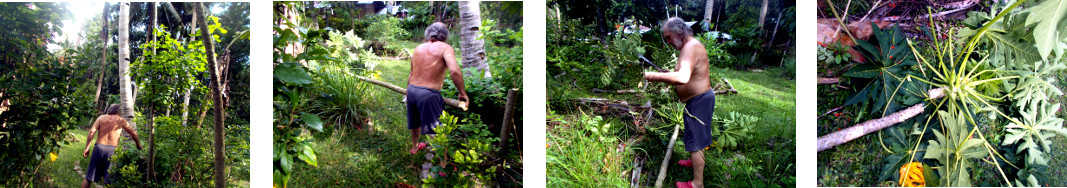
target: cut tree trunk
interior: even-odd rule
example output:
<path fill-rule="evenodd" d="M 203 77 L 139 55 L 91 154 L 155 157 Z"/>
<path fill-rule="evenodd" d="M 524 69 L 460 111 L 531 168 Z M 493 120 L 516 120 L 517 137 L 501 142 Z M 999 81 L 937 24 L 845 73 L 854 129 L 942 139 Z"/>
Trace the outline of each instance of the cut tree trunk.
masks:
<path fill-rule="evenodd" d="M 665 178 L 668 165 L 673 152 L 673 148 L 675 144 L 674 144 L 677 138 L 679 129 L 679 125 L 676 125 L 674 128 L 671 139 L 669 140 L 668 145 L 665 156 L 661 164 L 657 178 L 654 187 L 658 188 L 662 187 L 662 183 Z"/>
<path fill-rule="evenodd" d="M 500 142 L 497 147 L 503 149 L 507 142 L 509 130 L 512 120 L 514 113 L 514 106 L 517 101 L 517 95 L 518 89 L 509 89 L 508 92 L 506 104 L 505 106 L 504 117 L 500 133 Z"/>
<path fill-rule="evenodd" d="M 356 78 L 362 81 L 368 82 L 376 85 L 385 87 L 389 89 L 398 93 L 406 95 L 406 89 L 395 85 L 372 79 L 360 76 L 356 76 Z M 448 98 L 444 98 L 444 103 L 449 106 L 460 108 L 465 111 L 468 110 L 468 103 L 455 99 Z"/>
<path fill-rule="evenodd" d="M 869 120 L 851 127 L 818 137 L 817 142 L 817 151 L 821 152 L 822 151 L 847 142 L 865 135 L 885 128 L 907 120 L 923 112 L 925 107 L 925 105 L 921 103 L 891 114 L 878 119 Z M 936 99 L 944 96 L 944 92 L 945 88 L 936 88 L 928 91 L 929 99 Z"/>
<path fill-rule="evenodd" d="M 485 62 L 487 58 L 484 47 L 484 41 L 480 39 L 480 34 L 479 30 L 482 22 L 480 15 L 479 1 L 470 2 L 468 1 L 461 1 L 459 4 L 461 31 L 460 29 L 461 41 L 462 65 L 464 69 L 469 68 L 473 68 L 477 70 L 474 74 L 483 73 L 485 77 L 491 77 L 491 73 L 489 73 L 489 67 Z M 464 72 L 464 77 L 480 76 L 478 75 L 472 75 Z"/>
<path fill-rule="evenodd" d="M 208 62 L 209 72 L 211 80 L 211 95 L 213 96 L 214 126 L 214 184 L 216 188 L 224 188 L 227 184 L 225 160 L 225 143 L 223 138 L 225 134 L 224 125 L 224 108 L 220 91 L 222 82 L 219 75 L 217 63 L 215 58 L 214 41 L 211 33 L 208 29 L 204 18 L 205 14 L 203 3 L 195 3 L 195 10 L 196 18 L 201 34 L 201 39 L 205 45 L 205 49 Z"/>
<path fill-rule="evenodd" d="M 129 2 L 122 2 L 120 4 L 118 28 L 118 35 L 119 39 L 118 43 L 119 51 L 118 61 L 119 63 L 120 89 L 121 115 L 126 119 L 128 124 L 136 129 L 136 126 L 133 120 L 135 112 L 134 109 L 134 94 L 132 89 L 131 80 L 129 75 L 130 71 L 129 59 L 130 55 L 129 32 Z M 124 135 L 128 135 L 124 131 Z"/>

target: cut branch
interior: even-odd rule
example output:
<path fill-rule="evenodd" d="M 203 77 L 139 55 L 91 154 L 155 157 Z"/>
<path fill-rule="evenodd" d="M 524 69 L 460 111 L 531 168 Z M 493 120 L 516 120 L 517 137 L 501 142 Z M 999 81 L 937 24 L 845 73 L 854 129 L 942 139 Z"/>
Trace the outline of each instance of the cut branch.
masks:
<path fill-rule="evenodd" d="M 395 85 L 380 81 L 360 76 L 356 76 L 357 79 L 377 85 L 385 87 L 389 89 L 398 93 L 406 95 L 406 89 Z M 454 107 L 459 108 L 465 111 L 468 110 L 468 103 L 455 99 L 447 98 L 443 98 L 446 105 Z"/>
<path fill-rule="evenodd" d="M 839 78 L 827 78 L 819 77 L 817 81 L 817 84 L 833 84 L 841 82 Z"/>
<path fill-rule="evenodd" d="M 920 103 L 900 111 L 891 114 L 878 119 L 869 120 L 857 125 L 822 136 L 818 137 L 817 142 L 817 151 L 821 152 L 822 151 L 847 142 L 865 135 L 902 122 L 914 117 L 919 114 L 923 113 L 925 108 L 924 104 Z M 944 96 L 944 92 L 945 88 L 936 88 L 928 91 L 928 99 L 936 99 Z"/>
<path fill-rule="evenodd" d="M 674 144 L 677 138 L 678 134 L 679 127 L 677 124 L 674 128 L 672 136 L 668 143 L 668 147 L 664 158 L 659 169 L 659 173 L 654 187 L 658 188 L 662 187 L 662 183 L 666 176 L 667 167 L 669 163 L 672 154 Z"/>

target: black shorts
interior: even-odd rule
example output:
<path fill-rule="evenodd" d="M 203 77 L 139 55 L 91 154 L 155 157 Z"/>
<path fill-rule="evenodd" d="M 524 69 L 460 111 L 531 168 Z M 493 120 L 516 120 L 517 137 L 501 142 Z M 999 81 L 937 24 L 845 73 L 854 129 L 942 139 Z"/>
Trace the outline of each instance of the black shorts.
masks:
<path fill-rule="evenodd" d="M 713 89 L 689 99 L 685 104 L 685 110 L 689 112 L 683 116 L 685 128 L 684 127 L 683 139 L 686 151 L 694 152 L 702 150 L 712 144 L 714 140 L 712 133 L 711 124 L 713 120 L 713 115 L 715 104 L 715 97 Z M 694 116 L 697 118 L 691 117 L 690 115 Z"/>
<path fill-rule="evenodd" d="M 94 146 L 90 159 L 89 165 L 87 169 L 85 178 L 87 181 L 99 183 L 107 178 L 108 174 L 108 169 L 110 165 L 110 159 L 114 153 L 116 146 L 106 145 L 97 143 Z"/>
<path fill-rule="evenodd" d="M 408 129 L 412 129 L 421 128 L 421 134 L 437 134 L 432 130 L 439 124 L 439 120 L 444 108 L 444 100 L 440 93 L 440 91 L 420 86 L 409 84 L 407 88 L 406 98 L 407 100 L 407 109 Z"/>

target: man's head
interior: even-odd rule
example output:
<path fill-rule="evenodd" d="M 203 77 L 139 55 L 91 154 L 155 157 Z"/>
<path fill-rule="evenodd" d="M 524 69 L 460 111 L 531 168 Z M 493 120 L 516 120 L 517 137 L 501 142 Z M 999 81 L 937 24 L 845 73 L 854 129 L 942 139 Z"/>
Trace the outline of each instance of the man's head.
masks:
<path fill-rule="evenodd" d="M 685 43 L 685 40 L 693 35 L 692 29 L 681 19 L 676 17 L 672 17 L 664 21 L 661 27 L 662 36 L 664 41 L 677 49 L 681 49 Z"/>
<path fill-rule="evenodd" d="M 448 39 L 449 35 L 448 26 L 441 22 L 435 22 L 426 28 L 424 35 L 425 39 L 430 42 L 438 42 L 436 41 L 444 42 Z"/>
<path fill-rule="evenodd" d="M 111 104 L 105 111 L 106 114 L 109 115 L 118 115 L 120 110 L 120 105 L 118 104 Z"/>

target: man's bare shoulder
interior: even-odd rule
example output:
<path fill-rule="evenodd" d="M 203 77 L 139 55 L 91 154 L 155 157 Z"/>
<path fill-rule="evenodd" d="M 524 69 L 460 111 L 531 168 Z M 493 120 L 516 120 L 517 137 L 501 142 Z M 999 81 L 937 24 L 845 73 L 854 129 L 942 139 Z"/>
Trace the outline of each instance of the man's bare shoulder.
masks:
<path fill-rule="evenodd" d="M 452 49 L 452 46 L 447 43 L 441 42 L 429 42 L 427 43 L 423 43 L 418 45 L 415 49 L 416 51 L 429 52 L 432 54 L 437 55 L 441 54 L 447 50 L 445 49 Z"/>

